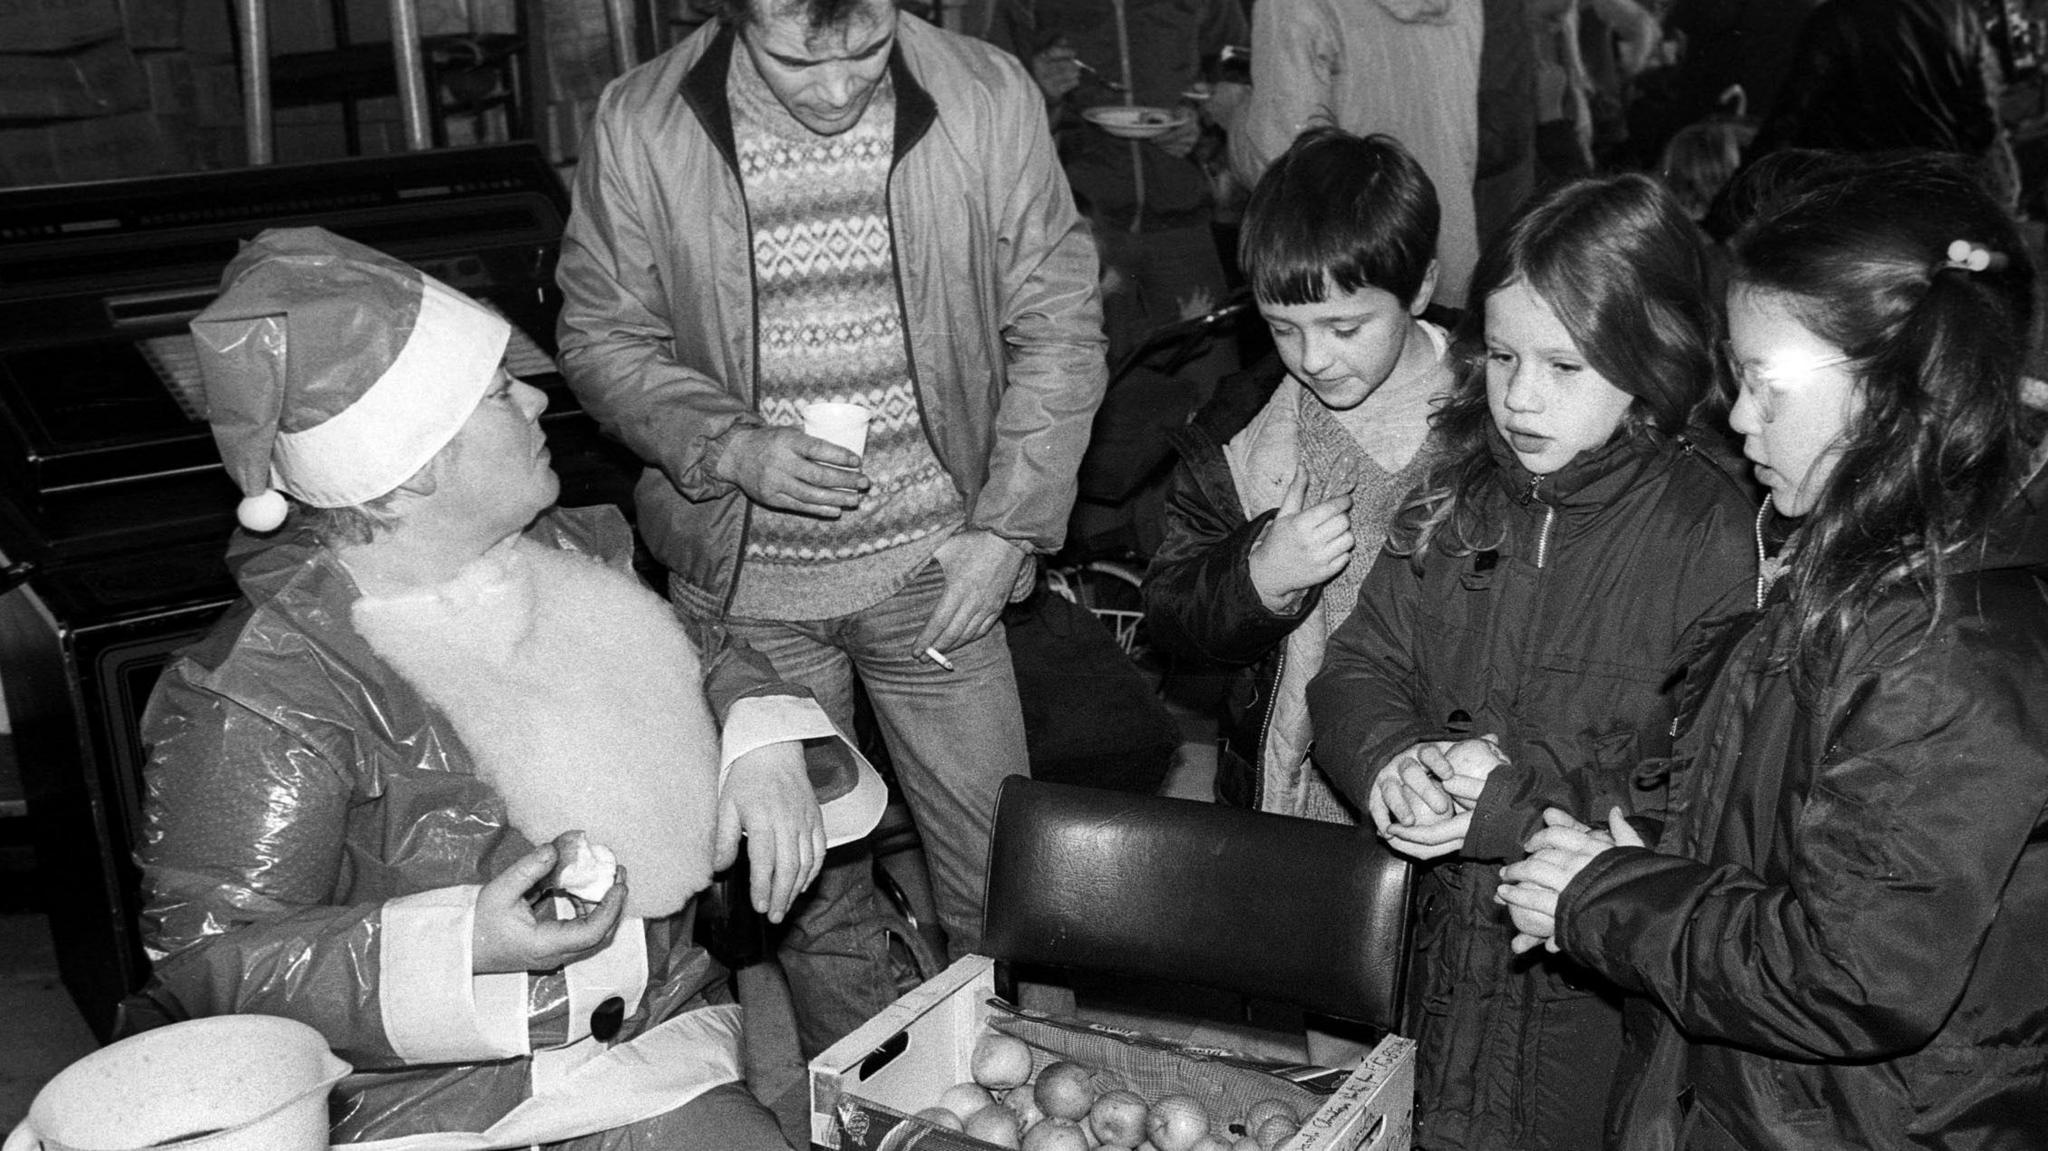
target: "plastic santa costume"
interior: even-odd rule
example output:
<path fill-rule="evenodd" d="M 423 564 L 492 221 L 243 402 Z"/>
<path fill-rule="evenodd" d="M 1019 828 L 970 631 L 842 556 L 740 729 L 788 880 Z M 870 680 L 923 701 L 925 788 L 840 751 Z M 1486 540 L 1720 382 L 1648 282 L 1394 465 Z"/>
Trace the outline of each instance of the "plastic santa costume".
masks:
<path fill-rule="evenodd" d="M 740 1077 L 739 1018 L 718 965 L 693 942 L 690 898 L 708 882 L 719 784 L 735 757 L 766 743 L 802 738 L 831 844 L 866 834 L 886 799 L 879 781 L 812 703 L 775 684 L 766 663 L 709 635 L 686 636 L 663 602 L 630 575 L 631 532 L 614 509 L 553 510 L 443 584 L 401 595 L 366 596 L 336 553 L 298 523 L 267 539 L 238 534 L 229 558 L 246 599 L 165 671 L 145 714 L 144 932 L 155 974 L 145 994 L 172 1017 L 245 1012 L 284 1015 L 313 1025 L 357 1071 L 337 1088 L 332 1139 L 395 1148 L 520 1147 L 627 1129 Z M 227 268 L 221 297 L 194 322 L 216 435 L 252 530 L 277 526 L 281 489 L 314 506 L 352 506 L 397 488 L 455 437 L 495 380 L 508 329 L 500 318 L 414 269 L 316 228 L 265 232 Z M 605 950 L 553 973 L 471 974 L 472 917 L 478 888 L 544 841 L 574 827 L 613 849 L 629 874 L 627 913 Z M 724 719 L 723 753 L 711 714 Z"/>

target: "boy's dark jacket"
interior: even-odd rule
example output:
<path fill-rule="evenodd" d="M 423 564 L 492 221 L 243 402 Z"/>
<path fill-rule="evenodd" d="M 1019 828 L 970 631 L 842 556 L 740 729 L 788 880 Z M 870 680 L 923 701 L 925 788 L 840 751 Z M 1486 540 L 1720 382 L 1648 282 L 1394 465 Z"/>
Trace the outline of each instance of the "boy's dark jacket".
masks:
<path fill-rule="evenodd" d="M 1173 439 L 1178 458 L 1167 499 L 1174 512 L 1168 516 L 1190 529 L 1186 534 L 1169 533 L 1149 566 L 1143 589 L 1147 634 L 1152 644 L 1172 654 L 1236 669 L 1227 682 L 1219 726 L 1219 750 L 1216 785 L 1219 798 L 1238 806 L 1259 808 L 1259 746 L 1269 687 L 1277 679 L 1282 640 L 1313 610 L 1321 589 L 1313 589 L 1292 614 L 1267 611 L 1249 580 L 1246 556 L 1274 512 L 1247 521 L 1222 449 L 1263 409 L 1286 373 L 1277 353 L 1220 381 L 1213 397 Z"/>
<path fill-rule="evenodd" d="M 1895 595 L 1866 614 L 1816 688 L 1803 692 L 1765 659 L 1792 644 L 1792 610 L 1782 581 L 1762 613 L 1719 639 L 1726 662 L 1680 739 L 1670 819 L 1656 851 L 1622 847 L 1597 856 L 1562 893 L 1559 942 L 1624 988 L 1656 999 L 1632 1011 L 1632 1046 L 1609 1119 L 1610 1145 L 1633 1148 L 2040 1149 L 2048 1141 L 2048 637 L 2048 474 L 2039 474 L 1986 550 L 1962 557 L 1938 631 L 1929 639 L 1930 604 L 1922 595 Z"/>

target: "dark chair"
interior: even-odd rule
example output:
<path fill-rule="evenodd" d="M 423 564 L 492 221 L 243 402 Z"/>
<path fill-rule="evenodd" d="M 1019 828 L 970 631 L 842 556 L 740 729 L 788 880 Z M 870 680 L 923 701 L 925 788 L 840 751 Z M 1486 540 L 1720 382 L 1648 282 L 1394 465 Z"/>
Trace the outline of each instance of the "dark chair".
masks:
<path fill-rule="evenodd" d="M 1001 986 L 1010 965 L 1050 966 L 1216 989 L 1358 1023 L 1386 1032 L 1401 1032 L 1411 881 L 1411 867 L 1363 829 L 1192 801 L 1015 778 L 1006 780 L 998 799 L 985 905 L 982 952 L 998 960 L 999 991 L 1015 1001 L 1015 985 Z"/>

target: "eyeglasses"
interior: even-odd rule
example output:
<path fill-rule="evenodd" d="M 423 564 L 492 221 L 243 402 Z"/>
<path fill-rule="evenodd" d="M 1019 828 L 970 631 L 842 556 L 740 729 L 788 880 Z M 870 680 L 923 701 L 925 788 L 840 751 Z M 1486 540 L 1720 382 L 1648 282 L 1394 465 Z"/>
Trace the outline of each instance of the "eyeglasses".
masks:
<path fill-rule="evenodd" d="M 1781 354 L 1767 362 L 1744 362 L 1737 357 L 1728 342 L 1724 340 L 1719 343 L 1722 357 L 1737 388 L 1751 400 L 1765 420 L 1771 419 L 1768 388 L 1809 376 L 1824 369 L 1852 362 L 1856 357 L 1841 352 L 1823 355 Z"/>

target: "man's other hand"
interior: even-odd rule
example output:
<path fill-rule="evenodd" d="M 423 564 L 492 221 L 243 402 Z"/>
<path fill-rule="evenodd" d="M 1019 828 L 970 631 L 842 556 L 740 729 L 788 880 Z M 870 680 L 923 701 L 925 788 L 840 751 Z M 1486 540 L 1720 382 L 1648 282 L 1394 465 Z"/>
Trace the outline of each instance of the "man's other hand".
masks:
<path fill-rule="evenodd" d="M 935 556 L 944 574 L 945 587 L 929 621 L 912 643 L 912 651 L 921 656 L 930 648 L 942 654 L 980 638 L 992 629 L 1005 605 L 1016 597 L 1027 556 L 1019 548 L 988 531 L 966 530 L 955 535 L 938 548 Z"/>
<path fill-rule="evenodd" d="M 769 508 L 837 519 L 844 511 L 858 506 L 871 481 L 859 470 L 861 458 L 842 447 L 808 435 L 795 427 L 754 427 L 728 430 L 716 467 L 720 477 L 738 485 L 751 501 Z"/>
<path fill-rule="evenodd" d="M 627 890 L 626 868 L 619 866 L 615 882 L 602 901 L 587 913 L 571 920 L 544 919 L 535 913 L 527 894 L 546 879 L 558 860 L 552 842 L 535 848 L 482 887 L 475 904 L 472 951 L 472 974 L 552 971 L 594 955 L 610 944 L 622 916 Z"/>
<path fill-rule="evenodd" d="M 781 923 L 793 901 L 817 878 L 826 849 L 823 820 L 806 770 L 800 741 L 784 741 L 756 748 L 736 758 L 721 791 L 716 836 L 716 866 L 723 869 L 734 861 L 743 832 L 749 843 L 750 894 L 753 907 L 774 923 Z"/>

